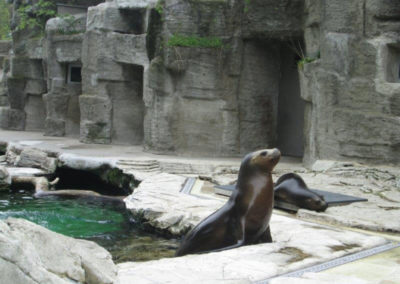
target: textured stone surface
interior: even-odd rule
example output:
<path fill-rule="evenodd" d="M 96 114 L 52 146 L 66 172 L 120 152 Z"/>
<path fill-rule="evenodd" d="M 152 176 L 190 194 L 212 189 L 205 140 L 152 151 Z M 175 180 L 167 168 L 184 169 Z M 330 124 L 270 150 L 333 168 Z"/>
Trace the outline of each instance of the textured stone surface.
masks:
<path fill-rule="evenodd" d="M 274 242 L 270 244 L 253 245 L 215 253 L 201 254 L 141 263 L 126 263 L 118 265 L 119 271 L 118 275 L 121 283 L 127 283 L 138 282 L 145 283 L 170 281 L 172 283 L 179 282 L 202 283 L 218 283 L 226 280 L 235 281 L 254 281 L 261 280 L 291 271 L 339 257 L 344 255 L 386 243 L 385 239 L 378 237 L 374 237 L 352 232 L 348 232 L 308 223 L 277 215 L 273 215 L 271 223 L 271 231 Z M 154 271 L 150 276 L 148 271 Z M 189 211 L 196 214 L 193 210 Z"/>
<path fill-rule="evenodd" d="M 53 18 L 47 21 L 46 26 L 46 30 L 47 32 L 51 32 L 59 35 L 72 34 L 77 34 L 86 30 L 86 14 L 77 14 L 75 15 L 70 15 L 72 19 L 54 18 Z"/>
<path fill-rule="evenodd" d="M 106 97 L 102 97 L 85 95 L 81 95 L 79 98 L 80 107 L 81 111 L 81 139 L 85 142 L 108 143 L 111 141 L 111 122 L 112 108 L 110 103 L 110 99 Z"/>
<path fill-rule="evenodd" d="M 298 0 L 292 1 L 262 0 L 253 0 L 255 1 L 245 2 L 243 9 L 244 19 L 244 32 L 247 37 L 251 36 L 268 38 L 277 36 L 282 37 L 290 37 L 302 35 L 302 18 L 300 13 L 298 12 L 303 10 L 303 1 Z"/>
<path fill-rule="evenodd" d="M 11 48 L 11 43 L 12 45 L 11 41 L 7 40 L 0 40 L 0 54 L 8 54 L 8 52 L 9 52 Z"/>
<path fill-rule="evenodd" d="M 247 41 L 244 45 L 244 56 L 243 69 L 240 80 L 239 96 L 240 146 L 240 152 L 244 154 L 250 151 L 264 147 L 272 147 L 276 142 L 277 113 L 278 109 L 279 84 L 280 74 L 280 55 L 278 49 L 280 47 L 272 42 Z"/>
<path fill-rule="evenodd" d="M 68 20 L 61 18 L 55 18 L 48 21 L 46 27 L 46 42 L 48 78 L 47 78 L 49 90 L 43 97 L 46 105 L 45 135 L 52 136 L 79 136 L 80 128 L 80 118 L 79 101 L 78 96 L 82 94 L 82 84 L 79 82 L 71 82 L 69 72 L 70 66 L 77 67 L 81 67 L 81 61 L 83 34 L 86 29 L 86 14 L 79 14 Z"/>
<path fill-rule="evenodd" d="M 19 22 L 19 17 L 12 17 L 11 22 L 11 26 L 13 30 L 12 51 L 6 62 L 10 65 L 6 69 L 6 76 L 0 76 L 0 81 L 4 80 L 8 102 L 4 103 L 4 99 L 2 105 L 7 105 L 8 109 L 8 115 L 2 115 L 0 124 L 2 128 L 16 130 L 25 130 L 27 128 L 31 130 L 38 130 L 42 129 L 43 121 L 36 123 L 31 115 L 34 112 L 43 113 L 44 109 L 43 104 L 37 103 L 38 101 L 31 98 L 30 95 L 41 95 L 46 91 L 45 74 L 45 69 L 42 63 L 44 49 L 43 46 L 44 42 L 42 37 L 38 37 L 35 29 L 28 29 L 16 31 L 15 28 Z M 22 2 L 15 1 L 12 12 L 16 13 Z"/>
<path fill-rule="evenodd" d="M 302 97 L 311 103 L 306 106 L 306 148 L 305 162 L 317 159 L 360 160 L 375 163 L 398 163 L 399 159 L 398 135 L 400 127 L 396 110 L 392 113 L 391 106 L 394 98 L 398 96 L 399 90 L 393 82 L 398 82 L 398 57 L 398 36 L 392 33 L 398 29 L 396 17 L 396 8 L 398 4 L 391 1 L 378 1 L 370 0 L 364 4 L 358 1 L 348 1 L 344 4 L 340 1 L 330 1 L 319 6 L 311 2 L 306 4 L 308 15 L 307 25 L 316 32 L 313 36 L 311 31 L 305 39 L 307 50 L 320 50 L 320 59 L 316 63 L 306 64 L 302 71 L 301 81 Z M 310 57 L 318 58 L 311 52 Z"/>
<path fill-rule="evenodd" d="M 334 276 L 330 274 L 324 273 L 305 273 L 301 278 L 289 277 L 279 277 L 275 279 L 270 280 L 269 284 L 320 284 L 318 283 L 325 284 L 344 284 L 348 283 L 361 284 L 371 284 L 376 282 L 361 279 L 355 276 L 335 275 Z"/>
<path fill-rule="evenodd" d="M 147 27 L 145 8 L 141 3 L 130 3 L 131 7 L 127 7 L 125 2 L 119 7 L 117 2 L 108 2 L 89 9 L 88 16 L 87 31 L 84 38 L 82 58 L 83 64 L 83 91 L 84 95 L 79 98 L 81 118 L 80 129 L 81 140 L 85 142 L 129 144 L 142 144 L 144 133 L 143 124 L 144 116 L 143 85 L 145 69 L 149 63 L 146 50 L 146 40 L 145 31 Z"/>
<path fill-rule="evenodd" d="M 180 176 L 162 173 L 151 177 L 145 180 L 135 189 L 134 193 L 125 199 L 126 206 L 133 214 L 142 218 L 152 227 L 178 236 L 184 234 L 193 226 L 222 205 L 225 201 L 213 200 L 203 200 L 196 197 L 179 193 L 185 182 L 186 178 Z"/>
<path fill-rule="evenodd" d="M 337 164 L 322 172 L 316 173 L 300 173 L 310 188 L 314 188 L 344 194 L 360 197 L 368 199 L 368 202 L 358 202 L 344 206 L 335 206 L 329 207 L 325 212 L 316 214 L 310 211 L 301 209 L 297 214 L 298 217 L 310 220 L 317 220 L 333 224 L 351 227 L 367 229 L 374 231 L 383 231 L 400 232 L 400 223 L 396 217 L 399 213 L 400 207 L 398 203 L 399 199 L 399 191 L 400 185 L 398 177 L 398 169 L 364 167 L 359 165 L 345 164 Z"/>
<path fill-rule="evenodd" d="M 109 253 L 104 249 L 92 242 L 81 240 L 76 240 L 50 231 L 23 219 L 13 219 L 11 218 L 0 222 L 0 268 L 1 274 L 0 278 L 2 282 L 7 283 L 71 283 L 71 281 L 78 283 L 116 283 L 117 271 Z"/>
<path fill-rule="evenodd" d="M 0 165 L 0 190 L 3 190 L 8 188 L 11 183 L 11 176 L 10 176 L 8 171 L 5 167 Z"/>
<path fill-rule="evenodd" d="M 13 32 L 13 50 L 6 87 L 0 87 L 0 124 L 3 128 L 37 130 L 44 127 L 46 135 L 63 136 L 79 136 L 86 143 L 106 143 L 143 144 L 145 149 L 157 153 L 233 156 L 261 147 L 294 144 L 300 149 L 294 154 L 301 156 L 303 146 L 298 141 L 304 141 L 304 161 L 311 164 L 314 160 L 358 160 L 370 163 L 399 163 L 399 72 L 400 48 L 398 31 L 400 27 L 398 3 L 394 0 L 304 1 L 299 0 L 203 1 L 169 0 L 164 1 L 146 0 L 135 1 L 113 0 L 88 8 L 87 22 L 84 15 L 78 15 L 72 26 L 65 20 L 57 18 L 48 21 L 45 39 L 38 39 L 31 30 Z M 302 126 L 303 108 L 284 100 L 285 91 L 296 97 L 297 76 L 285 77 L 285 70 L 294 69 L 298 60 L 306 62 L 300 71 L 301 96 L 306 102 Z M 82 83 L 71 87 L 66 81 L 67 65 L 82 63 Z M 213 47 L 198 46 L 193 42 L 186 44 L 169 42 L 172 36 L 191 41 L 195 38 L 207 41 L 211 38 L 219 43 Z M 33 122 L 32 114 L 39 111 L 40 101 L 32 99 L 31 95 L 45 95 L 46 117 Z M 285 116 L 297 112 L 301 115 L 287 128 L 299 131 L 293 138 L 290 130 L 283 133 L 279 121 L 286 125 Z M 13 28 L 18 24 L 18 17 L 13 17 Z M 283 153 L 293 155 L 292 148 Z M 21 2 L 16 0 L 15 10 Z"/>
<path fill-rule="evenodd" d="M 57 158 L 48 157 L 47 153 L 38 149 L 30 148 L 24 148 L 19 155 L 15 160 L 15 165 L 19 167 L 26 167 L 43 169 L 49 172 L 55 172 L 57 165 Z M 9 150 L 6 155 L 12 155 Z"/>
<path fill-rule="evenodd" d="M 5 129 L 8 128 L 9 124 L 9 115 L 10 111 L 9 107 L 0 107 L 0 127 L 1 129 Z"/>

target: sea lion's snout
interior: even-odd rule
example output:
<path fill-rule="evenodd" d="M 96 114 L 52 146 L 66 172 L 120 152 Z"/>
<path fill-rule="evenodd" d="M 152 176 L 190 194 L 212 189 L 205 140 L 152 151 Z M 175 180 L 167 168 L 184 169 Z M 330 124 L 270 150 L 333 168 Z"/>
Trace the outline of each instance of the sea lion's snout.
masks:
<path fill-rule="evenodd" d="M 279 149 L 275 148 L 271 150 L 271 158 L 274 159 L 279 159 L 281 157 L 281 153 Z"/>
<path fill-rule="evenodd" d="M 327 209 L 328 205 L 325 200 L 321 199 L 320 199 L 316 201 L 316 207 L 317 205 L 316 211 L 321 212 L 325 211 Z"/>
<path fill-rule="evenodd" d="M 314 210 L 318 212 L 322 212 L 326 210 L 328 206 L 328 205 L 324 199 L 318 196 L 313 196 L 315 197 L 310 197 L 309 199 L 305 200 L 307 205 L 308 205 L 307 208 L 308 209 Z"/>
<path fill-rule="evenodd" d="M 268 149 L 262 150 L 259 151 L 259 156 L 264 157 L 269 157 L 271 159 L 275 159 L 280 158 L 281 154 L 281 152 L 276 148 L 272 149 Z"/>
<path fill-rule="evenodd" d="M 275 149 L 263 149 L 252 153 L 246 156 L 250 158 L 250 165 L 269 171 L 273 169 L 278 162 L 279 162 L 281 155 L 280 151 L 278 149 L 274 148 Z"/>

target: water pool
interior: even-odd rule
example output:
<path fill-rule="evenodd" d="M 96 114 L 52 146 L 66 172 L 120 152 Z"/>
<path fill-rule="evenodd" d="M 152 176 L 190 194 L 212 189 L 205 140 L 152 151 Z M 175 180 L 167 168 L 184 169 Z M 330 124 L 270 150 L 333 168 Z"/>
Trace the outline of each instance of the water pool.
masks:
<path fill-rule="evenodd" d="M 107 249 L 112 255 L 115 262 L 117 263 L 129 261 L 143 261 L 156 259 L 173 256 L 178 245 L 178 241 L 174 239 L 166 239 L 143 231 L 126 209 L 116 203 L 97 200 L 88 200 L 87 198 L 69 199 L 52 196 L 44 198 L 37 198 L 33 197 L 32 191 L 21 189 L 10 191 L 0 191 L 0 219 L 5 219 L 9 217 L 23 218 L 57 232 L 71 237 L 92 240 Z"/>

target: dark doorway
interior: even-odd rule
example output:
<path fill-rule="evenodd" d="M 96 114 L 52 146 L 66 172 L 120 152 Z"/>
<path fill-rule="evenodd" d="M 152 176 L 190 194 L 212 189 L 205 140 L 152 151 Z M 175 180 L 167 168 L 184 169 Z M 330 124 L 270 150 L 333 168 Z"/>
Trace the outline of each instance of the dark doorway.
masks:
<path fill-rule="evenodd" d="M 144 70 L 143 66 L 128 64 L 124 64 L 124 81 L 112 83 L 109 84 L 108 89 L 112 99 L 113 107 L 113 111 L 112 124 L 113 128 L 112 137 L 112 142 L 115 144 L 120 144 L 141 145 L 143 142 L 144 131 L 143 127 L 144 115 L 143 88 L 143 74 Z"/>
<path fill-rule="evenodd" d="M 304 102 L 300 96 L 300 91 L 299 76 L 297 64 L 299 57 L 290 44 L 281 43 L 281 76 L 280 80 L 278 104 L 278 116 L 277 139 L 277 146 L 281 151 L 283 155 L 289 156 L 302 157 L 304 152 L 303 141 L 304 117 Z"/>

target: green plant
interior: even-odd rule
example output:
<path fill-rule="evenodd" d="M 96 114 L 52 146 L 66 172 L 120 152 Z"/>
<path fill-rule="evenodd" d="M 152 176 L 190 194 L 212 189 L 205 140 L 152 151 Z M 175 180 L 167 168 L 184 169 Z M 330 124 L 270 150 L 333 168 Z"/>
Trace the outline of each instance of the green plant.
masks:
<path fill-rule="evenodd" d="M 65 22 L 66 26 L 62 28 L 59 28 L 58 31 L 59 34 L 67 35 L 71 35 L 80 33 L 83 31 L 78 30 L 75 26 L 75 25 L 79 19 L 80 18 L 76 18 L 72 15 L 68 14 L 64 14 L 62 15 L 58 15 L 58 17 L 62 19 Z"/>
<path fill-rule="evenodd" d="M 304 65 L 312 62 L 320 58 L 320 53 L 318 50 L 318 53 L 313 56 L 307 55 L 306 56 L 303 50 L 302 44 L 299 40 L 295 43 L 292 39 L 289 44 L 289 46 L 297 55 L 300 59 L 297 62 L 298 68 L 302 69 Z"/>
<path fill-rule="evenodd" d="M 155 9 L 158 13 L 161 17 L 163 13 L 163 10 L 164 0 L 158 0 L 156 4 Z"/>
<path fill-rule="evenodd" d="M 11 35 L 10 26 L 10 18 L 9 5 L 4 1 L 6 0 L 0 0 L 0 40 L 9 39 L 10 39 Z"/>
<path fill-rule="evenodd" d="M 307 57 L 303 57 L 305 58 L 301 58 L 297 63 L 297 64 L 299 68 L 303 68 L 304 65 L 308 63 L 310 63 L 316 60 L 318 58 Z"/>
<path fill-rule="evenodd" d="M 244 0 L 244 11 L 246 14 L 249 10 L 249 8 L 251 1 L 251 0 Z"/>
<path fill-rule="evenodd" d="M 173 34 L 169 39 L 167 43 L 167 46 L 174 47 L 172 46 L 189 47 L 214 48 L 221 48 L 223 47 L 223 43 L 221 39 L 217 37 L 210 37 L 188 36 Z"/>
<path fill-rule="evenodd" d="M 47 20 L 57 16 L 55 3 L 47 0 L 40 0 L 34 4 L 22 4 L 17 10 L 19 18 L 19 23 L 17 27 L 17 30 L 33 29 L 38 28 L 42 32 L 44 31 Z"/>

